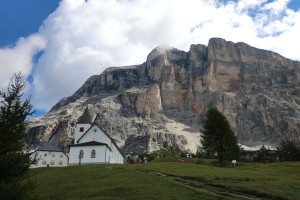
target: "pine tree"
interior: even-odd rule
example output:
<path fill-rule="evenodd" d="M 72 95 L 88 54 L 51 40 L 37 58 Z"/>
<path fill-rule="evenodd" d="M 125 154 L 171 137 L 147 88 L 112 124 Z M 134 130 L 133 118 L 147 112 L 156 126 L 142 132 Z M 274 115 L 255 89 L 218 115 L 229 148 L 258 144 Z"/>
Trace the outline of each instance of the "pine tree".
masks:
<path fill-rule="evenodd" d="M 33 161 L 30 157 L 30 153 L 26 149 L 25 139 L 26 137 L 26 117 L 32 114 L 32 107 L 30 103 L 30 99 L 28 98 L 22 101 L 23 91 L 26 86 L 26 83 L 20 73 L 13 75 L 6 90 L 0 91 L 0 199 L 20 199 L 24 198 L 29 187 L 24 179 L 24 175 L 28 170 Z"/>
<path fill-rule="evenodd" d="M 203 125 L 204 129 L 201 141 L 203 149 L 207 155 L 207 156 L 212 157 L 217 156 L 218 162 L 222 166 L 224 159 L 237 159 L 240 149 L 237 142 L 237 138 L 235 136 L 233 131 L 230 126 L 228 121 L 224 115 L 215 108 L 210 108 L 206 114 L 206 118 Z"/>
<path fill-rule="evenodd" d="M 263 144 L 261 147 L 257 152 L 257 156 L 254 160 L 254 161 L 259 162 L 269 162 L 269 153 L 270 149 L 265 147 Z"/>
<path fill-rule="evenodd" d="M 277 151 L 280 157 L 280 160 L 283 161 L 300 161 L 300 146 L 295 143 L 294 143 L 291 141 L 282 141 L 280 147 L 277 148 Z"/>

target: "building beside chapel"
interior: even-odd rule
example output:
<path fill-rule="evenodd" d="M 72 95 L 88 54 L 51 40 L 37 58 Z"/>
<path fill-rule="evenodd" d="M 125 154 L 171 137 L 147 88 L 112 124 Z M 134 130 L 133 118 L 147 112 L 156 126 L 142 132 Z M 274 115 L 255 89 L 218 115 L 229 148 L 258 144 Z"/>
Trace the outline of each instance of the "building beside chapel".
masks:
<path fill-rule="evenodd" d="M 124 164 L 124 157 L 121 152 L 121 151 L 112 138 L 104 131 L 100 127 L 92 118 L 88 108 L 86 108 L 83 114 L 79 119 L 76 125 L 74 139 L 74 144 L 70 145 L 69 156 L 69 165 L 88 164 Z"/>
<path fill-rule="evenodd" d="M 35 158 L 37 162 L 29 167 L 32 167 L 30 168 L 45 167 L 64 167 L 68 165 L 68 157 L 64 152 L 63 150 L 55 146 L 45 145 L 47 146 L 42 146 L 37 149 L 31 156 L 32 159 Z"/>

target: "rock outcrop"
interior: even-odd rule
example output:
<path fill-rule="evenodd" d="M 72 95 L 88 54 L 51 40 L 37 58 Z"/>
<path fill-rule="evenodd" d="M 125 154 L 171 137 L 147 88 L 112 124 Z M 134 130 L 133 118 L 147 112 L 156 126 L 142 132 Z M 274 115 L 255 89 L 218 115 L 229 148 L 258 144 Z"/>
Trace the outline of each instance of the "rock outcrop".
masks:
<path fill-rule="evenodd" d="M 199 144 L 200 132 L 207 108 L 216 107 L 226 115 L 237 136 L 240 143 L 249 146 L 265 144 L 276 147 L 282 140 L 291 140 L 300 143 L 300 63 L 286 58 L 274 52 L 258 49 L 243 43 L 235 43 L 218 38 L 212 38 L 207 46 L 203 45 L 191 45 L 190 50 L 186 52 L 171 48 L 157 47 L 149 54 L 145 63 L 133 66 L 108 68 L 101 74 L 90 77 L 72 96 L 64 98 L 53 107 L 49 113 L 44 116 L 31 120 L 28 127 L 28 143 L 36 145 L 42 143 L 52 143 L 65 147 L 72 142 L 75 124 L 87 106 L 94 115 L 98 114 L 97 121 L 108 134 L 123 148 L 124 152 L 136 151 L 155 150 L 159 149 L 164 142 L 195 153 Z"/>

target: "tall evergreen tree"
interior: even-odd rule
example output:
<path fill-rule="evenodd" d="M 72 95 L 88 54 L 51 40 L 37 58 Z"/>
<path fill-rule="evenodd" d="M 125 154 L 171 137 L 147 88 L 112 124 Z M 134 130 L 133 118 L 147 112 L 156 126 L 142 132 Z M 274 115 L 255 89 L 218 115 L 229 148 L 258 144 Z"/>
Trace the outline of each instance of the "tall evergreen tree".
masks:
<path fill-rule="evenodd" d="M 291 141 L 283 141 L 282 143 L 281 141 L 281 145 L 278 149 L 277 147 L 277 151 L 279 155 L 281 161 L 300 161 L 300 148 L 299 144 L 294 143 Z"/>
<path fill-rule="evenodd" d="M 203 125 L 204 129 L 201 141 L 203 149 L 207 155 L 211 157 L 216 155 L 220 165 L 224 165 L 223 164 L 224 159 L 237 159 L 240 149 L 237 142 L 237 138 L 235 136 L 233 131 L 230 126 L 228 121 L 224 115 L 215 108 L 210 108 L 206 114 L 206 118 Z"/>
<path fill-rule="evenodd" d="M 26 149 L 26 145 L 25 141 L 26 135 L 26 117 L 32 114 L 32 107 L 30 103 L 30 99 L 28 98 L 22 101 L 23 91 L 26 86 L 26 82 L 21 75 L 21 72 L 13 76 L 6 90 L 0 91 L 0 199 L 22 199 L 26 197 L 26 193 L 29 187 L 24 179 L 24 175 L 33 161 L 30 157 L 30 153 Z"/>

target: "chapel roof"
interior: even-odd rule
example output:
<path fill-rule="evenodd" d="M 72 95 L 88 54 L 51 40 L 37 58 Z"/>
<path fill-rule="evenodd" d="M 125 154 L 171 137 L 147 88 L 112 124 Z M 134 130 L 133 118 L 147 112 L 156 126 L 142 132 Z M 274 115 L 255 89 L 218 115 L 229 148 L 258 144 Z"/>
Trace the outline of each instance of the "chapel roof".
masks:
<path fill-rule="evenodd" d="M 89 111 L 88 107 L 86 107 L 85 111 L 83 113 L 79 118 L 77 124 L 92 124 L 93 122 L 92 117 Z"/>
<path fill-rule="evenodd" d="M 63 152 L 63 149 L 57 146 L 49 144 L 41 146 L 39 146 L 37 150 L 40 151 L 48 151 L 59 152 Z"/>
<path fill-rule="evenodd" d="M 75 144 L 69 145 L 72 146 L 107 146 L 111 151 L 111 149 L 108 145 L 108 144 L 95 141 L 92 141 L 88 142 Z"/>

